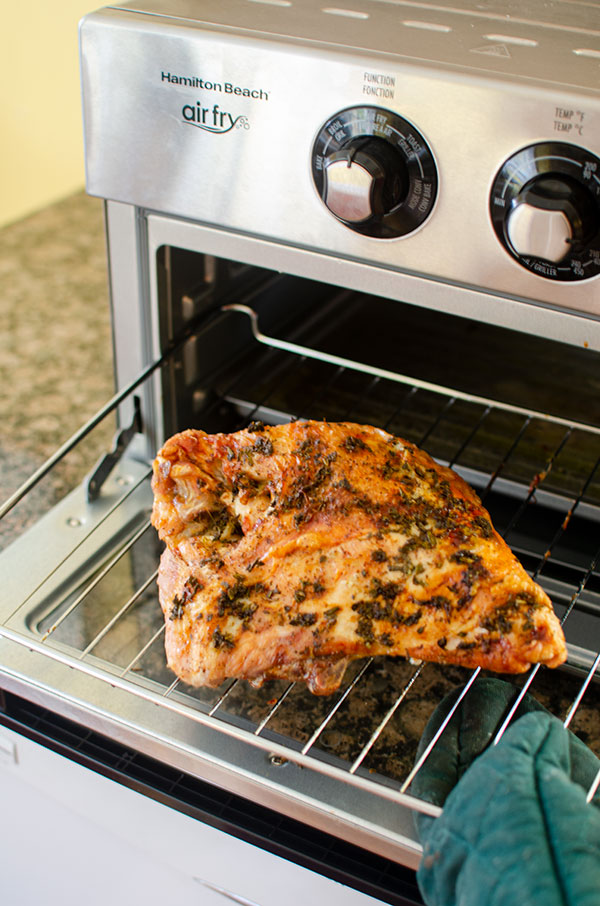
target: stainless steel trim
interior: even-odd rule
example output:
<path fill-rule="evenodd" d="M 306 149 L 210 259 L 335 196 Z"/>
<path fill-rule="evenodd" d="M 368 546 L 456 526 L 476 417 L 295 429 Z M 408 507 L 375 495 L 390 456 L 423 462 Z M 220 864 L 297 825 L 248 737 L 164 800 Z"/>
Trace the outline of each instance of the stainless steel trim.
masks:
<path fill-rule="evenodd" d="M 401 273 L 386 267 L 378 267 L 362 258 L 345 259 L 310 248 L 294 248 L 283 242 L 225 230 L 175 217 L 168 218 L 153 212 L 147 212 L 147 225 L 150 261 L 163 244 L 268 268 L 284 273 L 305 277 L 336 286 L 364 292 L 437 311 L 479 320 L 531 334 L 593 350 L 600 351 L 600 320 L 562 307 L 556 308 L 540 303 L 532 304 L 521 291 L 510 294 L 497 294 L 476 286 L 461 286 L 453 282 L 431 280 L 409 272 Z M 157 302 L 155 271 L 151 275 L 151 302 Z M 133 297 L 123 298 L 124 304 Z"/>

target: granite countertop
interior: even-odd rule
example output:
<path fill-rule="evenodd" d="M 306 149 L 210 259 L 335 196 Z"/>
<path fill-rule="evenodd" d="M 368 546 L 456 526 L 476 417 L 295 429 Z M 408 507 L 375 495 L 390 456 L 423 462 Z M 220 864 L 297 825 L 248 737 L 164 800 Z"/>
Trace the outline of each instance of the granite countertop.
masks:
<path fill-rule="evenodd" d="M 8 498 L 44 461 L 113 395 L 113 382 L 107 273 L 102 202 L 79 193 L 0 230 L 0 313 L 3 327 L 0 337 L 0 502 Z M 0 548 L 5 547 L 12 535 L 20 530 L 82 479 L 106 444 L 110 447 L 115 423 L 109 415 L 86 446 L 75 452 L 0 523 Z"/>

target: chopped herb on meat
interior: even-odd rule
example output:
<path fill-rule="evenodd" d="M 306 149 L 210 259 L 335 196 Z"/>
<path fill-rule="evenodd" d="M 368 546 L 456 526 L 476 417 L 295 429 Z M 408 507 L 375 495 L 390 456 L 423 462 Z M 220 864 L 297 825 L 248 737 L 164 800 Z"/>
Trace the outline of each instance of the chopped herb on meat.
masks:
<path fill-rule="evenodd" d="M 290 618 L 289 621 L 290 625 L 297 626 L 311 626 L 317 622 L 317 615 L 314 613 L 299 613 Z"/>
<path fill-rule="evenodd" d="M 191 575 L 186 579 L 180 595 L 174 595 L 171 609 L 169 613 L 169 619 L 174 620 L 181 619 L 184 613 L 185 607 L 198 591 L 202 590 L 203 586 L 201 582 L 195 576 Z"/>
<path fill-rule="evenodd" d="M 218 627 L 213 631 L 212 638 L 212 644 L 217 649 L 225 648 L 228 649 L 232 649 L 235 647 L 235 643 L 230 634 L 221 632 Z"/>
<path fill-rule="evenodd" d="M 369 451 L 368 445 L 359 437 L 351 435 L 346 437 L 342 445 L 345 450 L 351 453 L 357 450 Z"/>

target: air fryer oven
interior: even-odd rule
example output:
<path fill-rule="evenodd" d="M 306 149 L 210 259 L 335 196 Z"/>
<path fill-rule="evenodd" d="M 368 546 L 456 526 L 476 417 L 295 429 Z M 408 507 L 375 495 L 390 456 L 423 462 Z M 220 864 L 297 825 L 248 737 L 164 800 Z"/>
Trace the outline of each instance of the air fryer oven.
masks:
<path fill-rule="evenodd" d="M 417 745 L 428 718 L 445 693 L 462 684 L 465 695 L 480 672 L 382 657 L 356 662 L 335 695 L 317 699 L 298 684 L 274 682 L 257 689 L 235 680 L 216 690 L 186 688 L 166 668 L 156 578 L 160 546 L 149 521 L 151 460 L 163 439 L 180 429 L 232 432 L 256 420 L 275 425 L 298 417 L 370 423 L 419 444 L 475 487 L 507 542 L 552 599 L 565 630 L 570 658 L 564 668 L 514 677 L 515 703 L 496 731 L 499 740 L 522 696 L 529 690 L 600 754 L 597 668 L 600 657 L 600 412 L 598 408 L 598 205 L 599 101 L 594 75 L 597 36 L 585 27 L 589 3 L 557 8 L 510 20 L 490 8 L 354 0 L 342 9 L 240 0 L 201 6 L 176 0 L 100 10 L 82 23 L 82 63 L 89 191 L 105 198 L 117 391 L 115 397 L 3 506 L 4 517 L 73 450 L 90 441 L 100 421 L 117 416 L 115 446 L 90 465 L 89 478 L 3 552 L 0 603 L 1 721 L 5 726 L 201 822 L 387 903 L 419 903 L 414 877 L 421 851 L 412 821 L 415 810 L 439 815 L 439 809 L 411 794 Z M 246 903 L 248 887 L 215 886 Z M 574 191 L 565 213 L 564 188 Z"/>

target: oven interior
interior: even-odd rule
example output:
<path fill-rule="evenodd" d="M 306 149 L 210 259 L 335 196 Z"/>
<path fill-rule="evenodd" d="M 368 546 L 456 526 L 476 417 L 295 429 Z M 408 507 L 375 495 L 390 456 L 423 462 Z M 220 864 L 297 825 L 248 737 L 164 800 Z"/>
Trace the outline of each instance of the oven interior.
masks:
<path fill-rule="evenodd" d="M 15 574 L 42 538 L 55 537 L 29 577 L 9 580 L 0 600 L 0 638 L 157 706 L 158 723 L 167 711 L 188 725 L 207 728 L 248 750 L 266 754 L 279 789 L 289 787 L 290 802 L 297 793 L 297 780 L 285 778 L 286 765 L 349 787 L 357 801 L 364 795 L 377 799 L 377 821 L 389 826 L 372 833 L 373 817 L 357 815 L 374 850 L 382 833 L 393 837 L 395 817 L 385 818 L 382 802 L 392 813 L 398 805 L 426 810 L 429 805 L 410 795 L 416 749 L 429 715 L 446 692 L 475 678 L 472 670 L 386 658 L 354 662 L 338 694 L 317 699 L 300 685 L 271 681 L 258 690 L 235 680 L 215 689 L 191 689 L 175 679 L 165 666 L 162 614 L 157 600 L 156 575 L 161 546 L 150 523 L 150 459 L 146 451 L 159 441 L 145 427 L 161 420 L 164 437 L 190 426 L 213 432 L 234 432 L 256 419 L 275 424 L 299 417 L 370 423 L 419 444 L 439 461 L 451 465 L 478 491 L 496 526 L 527 569 L 549 593 L 562 620 L 569 648 L 569 664 L 555 672 L 542 668 L 512 679 L 516 696 L 528 689 L 600 755 L 599 688 L 594 682 L 600 647 L 600 407 L 598 353 L 318 282 L 170 246 L 160 246 L 156 262 L 160 355 L 134 387 L 123 389 L 107 408 L 105 423 L 134 396 L 139 407 L 137 421 L 125 426 L 113 458 L 99 470 L 90 461 L 88 479 L 1 554 L 6 576 Z M 75 453 L 101 425 L 89 427 L 73 446 Z M 148 399 L 161 399 L 160 416 L 147 411 Z M 403 841 L 412 833 L 403 825 L 397 832 Z M 69 452 L 48 473 L 60 470 Z"/>

